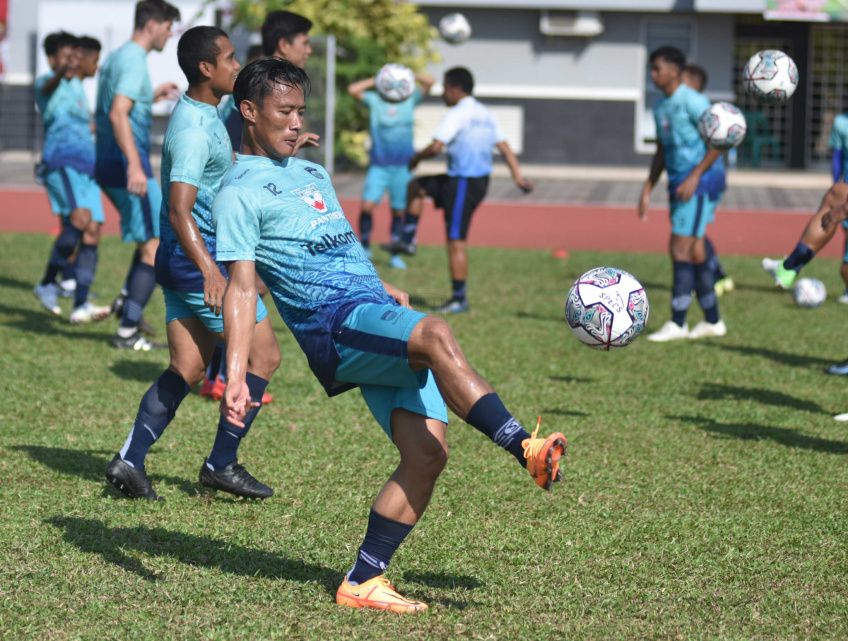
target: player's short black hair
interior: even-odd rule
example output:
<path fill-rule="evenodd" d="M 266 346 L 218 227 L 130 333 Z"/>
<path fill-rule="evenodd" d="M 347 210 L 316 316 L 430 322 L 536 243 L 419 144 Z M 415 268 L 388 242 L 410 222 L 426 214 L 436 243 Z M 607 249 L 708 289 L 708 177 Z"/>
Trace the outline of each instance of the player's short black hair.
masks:
<path fill-rule="evenodd" d="M 69 46 L 78 46 L 79 39 L 74 35 L 64 31 L 59 31 L 48 34 L 44 39 L 43 44 L 45 55 L 50 56 L 55 55 L 61 48 Z"/>
<path fill-rule="evenodd" d="M 189 84 L 196 84 L 204 79 L 198 67 L 201 62 L 206 62 L 214 65 L 221 51 L 216 42 L 219 37 L 229 37 L 222 29 L 212 26 L 195 26 L 183 33 L 178 42 L 177 51 L 178 64 L 188 80 Z"/>
<path fill-rule="evenodd" d="M 159 23 L 171 21 L 172 22 L 180 20 L 180 12 L 178 8 L 163 0 L 140 0 L 135 4 L 134 25 L 135 30 L 141 30 L 152 20 Z"/>
<path fill-rule="evenodd" d="M 298 14 L 283 10 L 276 10 L 268 13 L 261 27 L 263 53 L 268 56 L 273 55 L 279 40 L 282 38 L 291 43 L 297 34 L 309 32 L 313 25 L 312 21 Z"/>
<path fill-rule="evenodd" d="M 80 48 L 86 51 L 96 52 L 100 52 L 102 48 L 100 41 L 93 37 L 89 36 L 80 36 L 77 43 Z"/>
<path fill-rule="evenodd" d="M 474 86 L 474 80 L 470 71 L 464 67 L 455 67 L 448 70 L 444 73 L 444 86 L 448 85 L 458 87 L 468 94 L 472 94 Z"/>
<path fill-rule="evenodd" d="M 686 63 L 686 58 L 684 53 L 678 48 L 670 46 L 662 46 L 651 52 L 649 61 L 652 63 L 658 59 L 662 59 L 669 63 L 678 67 L 678 69 L 682 70 Z"/>
<path fill-rule="evenodd" d="M 708 81 L 708 74 L 704 68 L 695 64 L 690 63 L 685 65 L 682 69 L 683 72 L 688 73 L 700 80 L 701 90 L 705 89 Z"/>
<path fill-rule="evenodd" d="M 305 71 L 288 61 L 280 58 L 271 57 L 257 60 L 242 68 L 235 82 L 233 93 L 233 99 L 238 107 L 243 100 L 248 100 L 259 106 L 273 90 L 275 85 L 281 85 L 301 88 L 306 97 L 310 91 L 310 81 Z"/>

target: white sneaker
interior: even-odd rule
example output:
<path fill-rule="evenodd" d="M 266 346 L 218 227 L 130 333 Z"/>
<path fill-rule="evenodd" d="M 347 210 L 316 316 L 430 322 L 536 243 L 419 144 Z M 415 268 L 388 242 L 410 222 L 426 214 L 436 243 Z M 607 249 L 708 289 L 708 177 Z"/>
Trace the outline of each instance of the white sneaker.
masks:
<path fill-rule="evenodd" d="M 69 320 L 71 324 L 84 324 L 102 320 L 111 315 L 111 308 L 104 306 L 97 306 L 87 302 L 73 309 L 70 315 Z"/>
<path fill-rule="evenodd" d="M 848 413 L 842 413 L 833 416 L 833 419 L 840 422 L 848 422 Z"/>
<path fill-rule="evenodd" d="M 778 267 L 782 261 L 778 259 L 764 257 L 761 262 L 762 269 L 774 277 L 777 271 Z"/>
<path fill-rule="evenodd" d="M 701 321 L 693 328 L 688 337 L 691 339 L 697 339 L 707 337 L 718 337 L 725 336 L 727 332 L 726 325 L 722 319 L 715 323 L 710 323 L 706 321 Z"/>
<path fill-rule="evenodd" d="M 666 342 L 676 340 L 686 339 L 690 336 L 688 327 L 685 323 L 682 327 L 669 320 L 657 331 L 647 336 L 647 340 L 654 342 Z"/>
<path fill-rule="evenodd" d="M 836 299 L 838 303 L 844 304 L 848 304 L 848 290 L 845 291 L 845 292 Z"/>

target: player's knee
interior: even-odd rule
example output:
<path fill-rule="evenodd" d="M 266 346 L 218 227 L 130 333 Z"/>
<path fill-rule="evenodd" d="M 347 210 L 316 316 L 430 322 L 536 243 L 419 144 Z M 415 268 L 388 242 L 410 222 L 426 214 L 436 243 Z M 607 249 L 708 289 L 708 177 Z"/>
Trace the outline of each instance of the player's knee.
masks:
<path fill-rule="evenodd" d="M 180 376 L 190 386 L 195 386 L 203 380 L 205 375 L 205 368 L 202 362 L 178 362 L 172 361 L 169 368 Z"/>
<path fill-rule="evenodd" d="M 254 371 L 264 378 L 268 379 L 279 367 L 281 360 L 281 356 L 278 345 L 274 341 L 273 346 L 265 346 L 264 348 L 254 350 L 249 359 L 249 368 Z"/>
<path fill-rule="evenodd" d="M 99 243 L 101 232 L 101 224 L 91 219 L 88 223 L 85 228 L 83 235 L 83 243 L 91 245 L 95 245 Z"/>
<path fill-rule="evenodd" d="M 456 349 L 456 340 L 448 323 L 443 319 L 433 316 L 429 316 L 422 320 L 421 342 L 426 352 L 434 358 L 451 355 Z"/>
<path fill-rule="evenodd" d="M 417 466 L 421 468 L 423 472 L 434 478 L 438 476 L 443 470 L 447 464 L 449 456 L 448 447 L 446 443 L 433 439 L 432 442 L 428 442 L 425 446 L 421 447 L 417 454 Z"/>
<path fill-rule="evenodd" d="M 90 210 L 83 208 L 77 208 L 71 213 L 70 218 L 71 222 L 76 228 L 84 231 L 91 222 L 92 217 Z"/>

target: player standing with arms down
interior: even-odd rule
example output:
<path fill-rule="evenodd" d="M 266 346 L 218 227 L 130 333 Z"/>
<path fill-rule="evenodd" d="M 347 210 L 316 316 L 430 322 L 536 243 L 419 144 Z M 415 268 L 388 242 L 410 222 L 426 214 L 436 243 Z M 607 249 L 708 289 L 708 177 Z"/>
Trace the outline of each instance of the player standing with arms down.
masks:
<path fill-rule="evenodd" d="M 437 155 L 446 150 L 448 158 L 448 174 L 417 177 L 410 183 L 408 205 L 401 242 L 395 244 L 395 249 L 408 254 L 415 254 L 414 240 L 425 197 L 431 196 L 434 200 L 436 207 L 444 210 L 450 273 L 452 281 L 452 295 L 437 311 L 444 313 L 461 313 L 469 310 L 466 288 L 468 273 L 467 245 L 466 240 L 473 214 L 486 195 L 492 167 L 492 151 L 495 146 L 504 157 L 516 185 L 526 194 L 533 189 L 532 182 L 523 177 L 519 163 L 497 122 L 488 109 L 473 97 L 474 79 L 469 69 L 456 67 L 445 72 L 443 80 L 443 101 L 450 108 L 438 126 L 429 146 L 413 155 L 409 167 L 414 170 L 420 161 Z"/>
<path fill-rule="evenodd" d="M 160 218 L 161 240 L 156 258 L 156 275 L 165 295 L 168 345 L 171 357 L 169 366 L 145 394 L 126 443 L 107 468 L 107 480 L 131 498 L 158 499 L 145 472 L 145 455 L 173 418 L 185 395 L 202 377 L 217 337 L 223 334 L 222 302 L 226 281 L 222 267 L 215 262 L 215 241 L 211 207 L 225 172 L 232 166 L 231 144 L 217 110 L 221 98 L 231 92 L 240 65 L 234 58 L 234 48 L 225 32 L 215 27 L 201 26 L 186 30 L 178 44 L 178 61 L 190 85 L 172 113 L 163 145 L 162 168 L 163 199 Z M 206 486 L 251 498 L 268 498 L 274 491 L 255 479 L 237 461 L 237 449 L 259 410 L 263 393 L 280 360 L 278 345 L 261 299 L 256 308 L 253 344 L 248 357 L 247 385 L 256 406 L 238 428 L 221 417 L 213 449 L 201 467 L 200 482 Z"/>
<path fill-rule="evenodd" d="M 154 90 L 150 81 L 146 57 L 151 50 L 162 51 L 171 35 L 172 23 L 180 18 L 179 10 L 164 0 L 140 0 L 135 6 L 134 29 L 131 39 L 108 56 L 101 69 L 98 86 L 96 120 L 97 155 L 95 173 L 98 182 L 120 214 L 123 241 L 136 243 L 137 247 L 125 284 L 126 293 L 115 302 L 122 318 L 112 345 L 123 349 L 148 350 L 155 346 L 142 335 L 139 328 L 143 311 L 155 287 L 154 263 L 159 234 L 159 211 L 162 198 L 161 190 L 153 177 L 149 157 L 152 104 L 173 94 L 177 89 L 173 83 L 165 83 Z"/>
<path fill-rule="evenodd" d="M 665 96 L 654 108 L 658 145 L 638 206 L 639 218 L 646 219 L 652 190 L 664 170 L 668 171 L 670 208 L 672 231 L 669 248 L 673 264 L 672 317 L 656 332 L 648 336 L 648 340 L 658 342 L 726 335 L 726 325 L 720 317 L 715 288 L 715 277 L 707 262 L 703 238 L 707 224 L 713 220 L 716 207 L 724 187 L 724 176 L 712 167 L 721 154 L 716 150 L 707 148 L 698 131 L 698 119 L 711 104 L 706 97 L 682 83 L 681 72 L 685 64 L 684 54 L 674 47 L 661 47 L 650 54 L 651 78 L 655 85 Z M 686 317 L 694 289 L 706 317 L 689 332 Z"/>
<path fill-rule="evenodd" d="M 425 604 L 405 599 L 391 586 L 384 574 L 391 558 L 425 510 L 447 457 L 445 399 L 452 410 L 513 455 L 545 490 L 559 478 L 559 460 L 565 450 L 565 438 L 557 432 L 546 439 L 529 435 L 506 409 L 492 387 L 471 368 L 445 321 L 409 309 L 406 294 L 382 283 L 342 211 L 328 175 L 321 166 L 294 158 L 308 87 L 307 74 L 287 61 L 271 58 L 247 65 L 236 80 L 234 95 L 245 122 L 242 152 L 224 179 L 213 206 L 218 260 L 228 264 L 230 279 L 224 300 L 224 325 L 227 342 L 228 382 L 222 405 L 224 416 L 234 425 L 252 410 L 245 367 L 254 337 L 255 271 L 265 280 L 282 317 L 306 355 L 311 369 L 330 396 L 358 385 L 371 412 L 400 452 L 401 462 L 372 505 L 367 531 L 355 564 L 337 592 L 337 604 L 410 612 L 427 609 Z"/>

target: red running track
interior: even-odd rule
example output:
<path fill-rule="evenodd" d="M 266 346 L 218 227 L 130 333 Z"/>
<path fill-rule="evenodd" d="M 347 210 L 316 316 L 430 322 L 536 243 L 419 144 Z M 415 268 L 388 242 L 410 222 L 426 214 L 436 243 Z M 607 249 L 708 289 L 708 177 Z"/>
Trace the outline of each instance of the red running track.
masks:
<path fill-rule="evenodd" d="M 661 209 L 651 210 L 647 223 L 639 221 L 634 208 L 589 205 L 539 204 L 512 202 L 485 202 L 475 214 L 470 236 L 472 245 L 518 248 L 653 252 L 666 252 L 670 228 L 667 212 Z M 812 213 L 719 209 L 717 222 L 710 227 L 710 236 L 723 255 L 784 255 L 793 248 Z M 0 189 L 0 232 L 31 232 L 54 233 L 58 230 L 56 219 L 50 212 L 45 192 L 32 189 Z M 440 213 L 429 207 L 425 210 L 418 237 L 421 244 L 444 243 L 444 227 Z M 383 205 L 375 211 L 374 242 L 382 242 L 388 239 L 389 209 Z M 105 234 L 117 234 L 119 229 L 117 212 L 104 200 L 106 215 Z M 341 202 L 354 227 L 359 208 L 359 200 L 347 199 Z M 824 256 L 842 256 L 842 242 L 833 242 L 820 253 Z"/>

